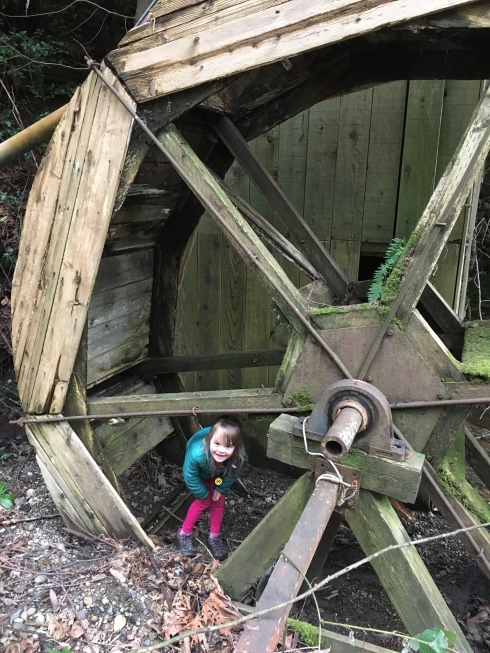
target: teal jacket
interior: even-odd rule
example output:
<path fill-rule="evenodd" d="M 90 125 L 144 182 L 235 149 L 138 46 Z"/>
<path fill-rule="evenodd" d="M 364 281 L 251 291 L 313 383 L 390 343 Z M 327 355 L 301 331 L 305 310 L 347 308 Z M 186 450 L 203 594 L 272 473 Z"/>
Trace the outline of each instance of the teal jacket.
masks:
<path fill-rule="evenodd" d="M 203 480 L 208 479 L 212 477 L 211 468 L 211 455 L 209 451 L 204 451 L 204 441 L 212 427 L 207 427 L 196 432 L 187 442 L 185 458 L 183 468 L 183 474 L 184 480 L 188 488 L 194 495 L 198 499 L 206 499 L 209 495 L 209 489 L 204 485 Z M 220 467 L 216 467 L 215 475 L 223 478 L 222 484 L 214 487 L 221 493 L 226 495 L 231 487 L 236 477 L 236 471 L 232 470 L 231 474 L 227 476 L 228 468 L 226 464 Z"/>

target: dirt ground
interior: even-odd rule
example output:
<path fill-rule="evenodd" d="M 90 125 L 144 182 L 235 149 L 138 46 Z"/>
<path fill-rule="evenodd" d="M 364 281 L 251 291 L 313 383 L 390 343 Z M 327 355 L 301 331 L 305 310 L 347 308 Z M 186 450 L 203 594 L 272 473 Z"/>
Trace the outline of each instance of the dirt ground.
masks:
<path fill-rule="evenodd" d="M 33 450 L 21 429 L 4 424 L 0 434 L 0 480 L 16 498 L 14 510 L 0 510 L 0 651 L 11 653 L 48 653 L 49 649 L 88 653 L 121 653 L 140 648 L 148 650 L 187 624 L 222 623 L 236 614 L 229 600 L 221 594 L 211 576 L 217 565 L 203 546 L 199 545 L 200 554 L 191 561 L 182 558 L 173 545 L 174 526 L 158 533 L 155 559 L 162 577 L 157 576 L 144 548 L 129 542 L 77 537 L 66 531 L 40 475 Z M 490 649 L 490 581 L 485 578 L 459 541 L 451 538 L 424 545 L 419 550 L 434 579 L 476 652 L 481 653 Z M 371 567 L 365 566 L 331 583 L 318 594 L 322 618 L 333 622 L 403 632 L 403 627 Z M 250 468 L 244 472 L 243 481 L 250 496 L 246 497 L 232 491 L 228 497 L 223 529 L 232 550 L 237 546 L 289 487 L 293 479 L 269 471 Z M 130 468 L 121 479 L 127 501 L 141 521 L 156 502 L 181 482 L 181 468 L 164 462 L 153 452 Z M 323 577 L 362 558 L 363 554 L 348 526 L 341 525 L 323 573 Z M 413 539 L 449 530 L 441 516 L 433 512 L 408 511 L 403 523 Z M 240 632 L 236 631 L 208 634 L 198 641 L 165 650 L 232 652 Z M 356 637 L 396 650 L 401 648 L 400 640 L 391 636 L 356 631 Z M 312 600 L 295 605 L 291 615 L 314 624 L 319 620 Z M 482 442 L 490 442 L 490 433 L 484 429 Z M 207 525 L 205 516 L 199 525 L 205 532 Z M 306 650 L 300 640 L 295 650 Z M 346 629 L 329 627 L 346 635 Z M 254 604 L 252 593 L 247 601 Z"/>

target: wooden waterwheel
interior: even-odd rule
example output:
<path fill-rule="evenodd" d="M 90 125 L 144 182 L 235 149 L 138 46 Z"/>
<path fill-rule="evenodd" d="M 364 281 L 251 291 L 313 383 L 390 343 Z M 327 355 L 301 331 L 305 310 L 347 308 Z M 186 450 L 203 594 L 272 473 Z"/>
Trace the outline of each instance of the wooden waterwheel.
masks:
<path fill-rule="evenodd" d="M 482 79 L 489 76 L 490 2 L 434 0 L 424 9 L 418 1 L 336 2 L 298 0 L 209 4 L 190 0 L 161 0 L 152 8 L 149 21 L 131 30 L 100 68 L 90 61 L 91 73 L 71 101 L 56 130 L 33 186 L 26 214 L 12 296 L 15 369 L 28 434 L 48 486 L 65 521 L 75 530 L 138 538 L 150 548 L 152 543 L 120 496 L 117 475 L 174 431 L 186 430 L 188 423 L 174 419 L 198 412 L 278 413 L 268 432 L 267 456 L 297 468 L 310 469 L 312 459 L 295 431 L 299 412 L 323 405 L 325 393 L 345 378 L 352 394 L 368 386 L 376 390 L 385 409 L 388 433 L 407 439 L 406 455 L 392 456 L 390 440 L 353 450 L 342 462 L 361 489 L 343 507 L 345 517 L 366 553 L 409 539 L 386 497 L 413 503 L 421 487 L 453 526 L 468 526 L 486 518 L 488 507 L 452 469 L 446 454 L 462 436 L 470 401 L 489 401 L 486 384 L 472 385 L 435 330 L 448 342 L 463 338 L 464 328 L 458 316 L 428 282 L 478 176 L 490 146 L 490 95 L 485 94 L 376 304 L 363 303 L 362 287 L 348 278 L 246 142 L 322 100 L 399 79 Z M 275 310 L 292 334 L 273 387 L 183 393 L 177 372 L 278 363 L 278 351 L 254 351 L 174 357 L 177 303 L 194 231 L 204 208 L 269 294 Z M 322 563 L 338 526 L 336 483 L 315 487 L 308 473 L 299 481 L 219 571 L 220 583 L 236 599 L 276 560 L 290 536 L 286 557 L 277 565 L 262 602 L 294 596 L 312 558 Z M 430 625 L 455 631 L 461 650 L 471 650 L 414 547 L 395 550 L 373 566 L 411 635 Z M 287 229 L 288 239 L 222 180 L 234 158 Z M 262 621 L 258 630 L 245 632 L 240 649 L 258 651 L 255 641 L 266 642 L 262 650 L 272 650 L 288 610 Z M 483 529 L 461 537 L 484 572 L 490 574 L 490 539 Z M 310 279 L 301 289 L 292 283 L 267 243 Z M 472 456 L 486 480 L 489 473 L 485 454 L 475 447 Z M 310 449 L 318 452 L 323 435 L 305 429 Z M 296 545 L 298 527 L 310 543 L 306 558 Z M 469 336 L 486 336 L 484 325 L 477 323 Z M 106 422 L 109 415 L 128 418 L 113 426 Z M 450 483 L 459 487 L 457 496 L 447 497 Z"/>

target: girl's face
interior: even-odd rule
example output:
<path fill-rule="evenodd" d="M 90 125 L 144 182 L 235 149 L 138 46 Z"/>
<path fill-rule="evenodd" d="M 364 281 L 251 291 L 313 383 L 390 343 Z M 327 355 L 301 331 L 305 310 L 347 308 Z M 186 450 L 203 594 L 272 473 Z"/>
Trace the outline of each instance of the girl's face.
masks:
<path fill-rule="evenodd" d="M 218 428 L 215 433 L 214 433 L 210 442 L 210 452 L 213 458 L 217 463 L 221 464 L 232 456 L 235 448 L 234 446 L 227 446 L 222 443 L 226 443 L 226 436 L 219 431 L 222 431 Z"/>

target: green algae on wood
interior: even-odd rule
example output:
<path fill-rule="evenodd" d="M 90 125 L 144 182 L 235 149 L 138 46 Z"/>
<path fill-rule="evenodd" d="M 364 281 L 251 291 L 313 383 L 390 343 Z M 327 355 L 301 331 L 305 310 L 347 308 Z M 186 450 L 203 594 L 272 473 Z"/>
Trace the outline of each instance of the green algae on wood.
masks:
<path fill-rule="evenodd" d="M 461 369 L 463 373 L 471 377 L 475 377 L 490 380 L 490 320 L 484 320 L 482 321 L 472 321 L 466 325 Z"/>
<path fill-rule="evenodd" d="M 310 317 L 314 317 L 319 315 L 332 314 L 343 314 L 355 311 L 368 310 L 372 309 L 372 304 L 368 303 L 364 303 L 360 304 L 356 304 L 344 306 L 331 306 L 313 310 L 309 313 Z"/>
<path fill-rule="evenodd" d="M 299 412 L 311 412 L 314 407 L 314 401 L 305 388 L 301 388 L 295 393 L 291 394 L 290 398 L 288 400 L 288 404 L 290 400 L 297 407 Z"/>

